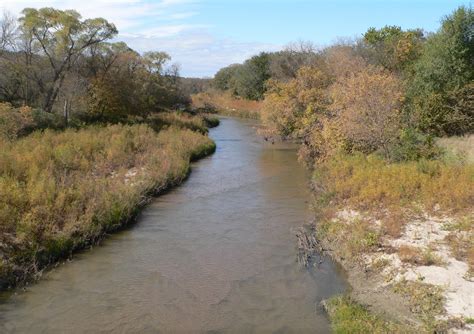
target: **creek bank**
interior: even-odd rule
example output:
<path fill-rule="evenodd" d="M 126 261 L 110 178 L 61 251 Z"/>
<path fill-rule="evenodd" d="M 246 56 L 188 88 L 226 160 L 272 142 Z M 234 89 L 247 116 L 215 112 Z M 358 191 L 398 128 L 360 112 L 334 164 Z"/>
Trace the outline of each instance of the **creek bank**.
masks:
<path fill-rule="evenodd" d="M 0 290 L 12 288 L 40 278 L 43 271 L 63 259 L 70 258 L 75 252 L 96 244 L 108 234 L 121 229 L 133 222 L 139 211 L 151 198 L 183 182 L 190 172 L 190 162 L 212 154 L 216 148 L 215 143 L 207 136 L 185 129 L 168 128 L 157 133 L 146 125 L 127 126 L 116 125 L 107 127 L 92 127 L 61 132 L 48 131 L 34 134 L 7 145 L 1 157 L 4 162 L 2 172 L 4 185 L 13 197 L 23 199 L 18 203 L 6 203 L 4 213 L 12 212 L 11 219 L 0 226 L 3 232 L 0 237 Z M 47 164 L 49 168 L 37 175 L 34 168 Z M 33 197 L 36 193 L 30 189 L 41 189 L 41 197 Z"/>
<path fill-rule="evenodd" d="M 314 230 L 321 248 L 345 269 L 351 289 L 349 297 L 332 299 L 324 303 L 336 329 L 341 325 L 341 312 L 348 318 L 356 314 L 363 317 L 361 307 L 367 311 L 366 328 L 374 332 L 411 332 L 415 333 L 446 332 L 469 333 L 474 332 L 472 321 L 474 317 L 474 284 L 472 268 L 469 264 L 469 258 L 459 256 L 458 242 L 468 243 L 472 238 L 472 217 L 469 213 L 461 217 L 446 215 L 441 212 L 429 213 L 421 209 L 416 215 L 412 212 L 398 235 L 384 233 L 384 221 L 395 218 L 388 213 L 383 217 L 375 217 L 374 213 L 351 209 L 347 206 L 323 210 L 324 214 L 319 216 L 322 220 Z M 353 315 L 348 317 L 346 309 L 351 309 Z M 349 326 L 357 326 L 352 318 Z M 459 226 L 459 222 L 464 222 L 465 226 Z"/>

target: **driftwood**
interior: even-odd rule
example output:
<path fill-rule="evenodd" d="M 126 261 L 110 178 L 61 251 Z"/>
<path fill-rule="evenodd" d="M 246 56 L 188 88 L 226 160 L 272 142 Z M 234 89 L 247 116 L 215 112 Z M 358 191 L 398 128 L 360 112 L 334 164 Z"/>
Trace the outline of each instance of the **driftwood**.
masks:
<path fill-rule="evenodd" d="M 314 226 L 309 228 L 301 227 L 296 231 L 298 254 L 298 262 L 307 268 L 311 264 L 321 264 L 323 260 L 323 248 L 317 239 L 315 233 Z M 319 255 L 319 259 L 317 262 L 313 260 L 317 254 Z"/>

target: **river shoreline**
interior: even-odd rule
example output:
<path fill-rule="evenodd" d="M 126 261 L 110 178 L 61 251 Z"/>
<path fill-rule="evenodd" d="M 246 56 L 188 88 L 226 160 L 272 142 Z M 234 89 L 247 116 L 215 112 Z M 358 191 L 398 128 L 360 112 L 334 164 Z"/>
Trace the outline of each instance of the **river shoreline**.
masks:
<path fill-rule="evenodd" d="M 322 251 L 342 266 L 347 276 L 347 280 L 351 288 L 344 298 L 338 297 L 324 301 L 323 305 L 333 322 L 333 326 L 345 328 L 347 322 L 354 327 L 356 322 L 367 322 L 363 325 L 371 328 L 378 333 L 383 327 L 389 332 L 424 333 L 438 332 L 461 333 L 472 333 L 474 328 L 468 319 L 472 319 L 472 282 L 467 264 L 456 259 L 445 244 L 445 237 L 452 233 L 458 236 L 464 232 L 450 232 L 446 230 L 456 219 L 439 213 L 435 215 L 425 213 L 408 221 L 402 233 L 397 237 L 385 236 L 372 247 L 368 247 L 353 257 L 344 252 L 343 248 L 350 248 L 351 238 L 346 236 L 357 228 L 358 221 L 370 220 L 374 226 L 381 226 L 380 219 L 375 219 L 374 213 L 364 213 L 353 209 L 349 206 L 330 209 L 324 205 L 316 204 L 317 215 L 322 221 L 322 231 L 318 231 L 318 222 L 314 228 L 316 237 L 321 247 Z M 419 262 L 407 262 L 398 248 L 407 245 L 417 245 L 417 247 L 428 247 L 430 253 L 416 254 L 417 258 L 426 257 Z M 337 225 L 342 231 L 328 233 L 326 229 L 332 224 Z M 365 227 L 368 234 L 378 229 Z M 438 247 L 431 250 L 436 242 Z M 358 314 L 354 310 L 364 312 Z M 344 309 L 350 309 L 349 313 Z"/>
<path fill-rule="evenodd" d="M 104 239 L 102 246 L 91 252 L 81 252 L 71 262 L 50 271 L 38 282 L 15 294 L 0 304 L 1 323 L 0 332 L 15 333 L 40 331 L 49 332 L 85 332 L 100 327 L 105 332 L 121 331 L 134 332 L 158 331 L 173 332 L 205 332 L 214 331 L 237 332 L 310 332 L 316 329 L 322 333 L 329 333 L 330 327 L 326 314 L 315 311 L 321 300 L 345 291 L 346 287 L 344 277 L 332 261 L 324 261 L 318 270 L 309 270 L 298 265 L 295 252 L 294 232 L 312 216 L 307 204 L 311 197 L 307 187 L 309 177 L 308 172 L 296 160 L 296 145 L 288 143 L 267 143 L 254 133 L 257 122 L 223 117 L 220 126 L 210 131 L 209 136 L 218 146 L 215 154 L 194 164 L 191 175 L 186 182 L 154 200 L 141 211 L 136 224 L 120 233 L 115 233 Z"/>
<path fill-rule="evenodd" d="M 162 195 L 173 188 L 183 183 L 189 176 L 191 172 L 191 163 L 215 153 L 216 147 L 215 143 L 206 137 L 206 141 L 194 141 L 189 147 L 182 151 L 182 161 L 177 162 L 175 171 L 168 171 L 164 178 L 158 173 L 145 173 L 150 166 L 145 165 L 139 168 L 132 168 L 121 175 L 113 171 L 109 177 L 114 178 L 123 177 L 123 181 L 131 190 L 135 188 L 140 189 L 137 200 L 133 200 L 133 205 L 119 215 L 112 221 L 104 225 L 99 233 L 93 233 L 89 236 L 81 235 L 68 239 L 65 248 L 57 252 L 52 259 L 45 263 L 31 263 L 26 262 L 23 266 L 15 263 L 10 263 L 8 258 L 2 258 L 2 253 L 0 252 L 0 271 L 0 292 L 23 287 L 41 279 L 42 273 L 55 267 L 63 261 L 73 258 L 74 254 L 97 245 L 110 234 L 127 228 L 136 222 L 136 217 L 152 198 Z M 219 125 L 215 123 L 207 126 L 212 127 Z M 183 141 L 180 145 L 186 145 Z M 146 187 L 141 185 L 147 183 Z M 185 131 L 179 133 L 185 134 Z"/>

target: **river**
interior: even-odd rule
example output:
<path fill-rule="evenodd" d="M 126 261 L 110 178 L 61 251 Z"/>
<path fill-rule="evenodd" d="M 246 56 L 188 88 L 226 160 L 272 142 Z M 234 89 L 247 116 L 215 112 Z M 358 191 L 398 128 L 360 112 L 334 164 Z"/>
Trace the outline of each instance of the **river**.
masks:
<path fill-rule="evenodd" d="M 186 333 L 190 332 L 273 333 L 329 333 L 328 319 L 318 305 L 321 300 L 346 289 L 344 280 L 331 261 L 326 260 L 316 269 L 303 268 L 297 264 L 295 230 L 310 218 L 307 171 L 297 163 L 295 147 L 289 144 L 263 142 L 255 133 L 255 122 L 222 117 L 220 126 L 210 130 L 210 136 L 216 141 L 217 149 L 215 154 L 194 164 L 190 177 L 183 185 L 155 199 L 142 212 L 133 226 L 109 237 L 99 247 L 77 254 L 73 260 L 50 271 L 36 284 L 3 298 L 0 304 L 0 333 Z"/>

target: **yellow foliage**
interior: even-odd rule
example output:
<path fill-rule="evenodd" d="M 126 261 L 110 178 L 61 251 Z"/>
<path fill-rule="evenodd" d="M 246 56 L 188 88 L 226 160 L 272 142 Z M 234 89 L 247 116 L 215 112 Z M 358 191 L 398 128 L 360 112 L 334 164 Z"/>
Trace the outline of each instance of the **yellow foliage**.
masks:
<path fill-rule="evenodd" d="M 223 115 L 233 116 L 246 118 L 259 119 L 262 106 L 262 102 L 258 101 L 249 100 L 232 96 L 230 92 L 221 92 L 210 90 L 209 91 L 191 95 L 192 107 L 196 109 L 204 109 L 209 112 L 216 112 Z"/>
<path fill-rule="evenodd" d="M 347 202 L 356 207 L 363 208 L 375 208 L 382 204 L 390 206 L 421 204 L 427 208 L 431 208 L 438 204 L 444 210 L 471 210 L 474 202 L 474 164 L 466 164 L 447 163 L 440 161 L 421 160 L 416 162 L 390 163 L 379 157 L 373 155 L 365 156 L 360 154 L 350 156 L 344 155 L 338 155 L 321 166 L 324 171 L 323 183 L 334 193 L 337 200 Z"/>

